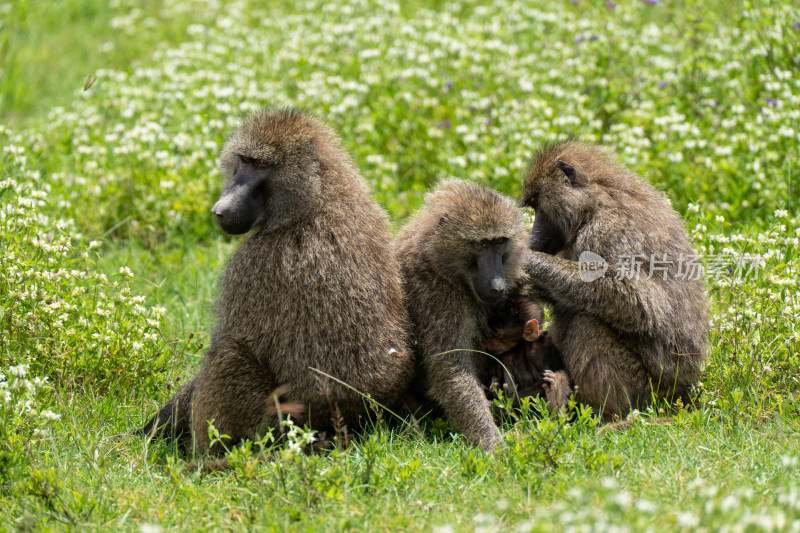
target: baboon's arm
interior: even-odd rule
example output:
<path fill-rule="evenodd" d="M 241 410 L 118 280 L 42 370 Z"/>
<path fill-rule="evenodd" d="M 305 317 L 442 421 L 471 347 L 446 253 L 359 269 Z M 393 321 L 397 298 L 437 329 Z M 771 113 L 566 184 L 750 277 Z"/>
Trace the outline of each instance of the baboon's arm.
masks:
<path fill-rule="evenodd" d="M 532 297 L 546 301 L 562 309 L 590 314 L 611 325 L 618 330 L 630 333 L 657 335 L 655 320 L 656 306 L 652 304 L 656 300 L 654 292 L 658 288 L 654 283 L 642 288 L 641 281 L 625 278 L 617 279 L 616 273 L 609 270 L 601 277 L 592 281 L 584 281 L 580 276 L 578 262 L 538 252 L 531 252 L 529 261 L 526 267 L 528 282 L 525 291 Z"/>
<path fill-rule="evenodd" d="M 453 343 L 428 352 L 425 363 L 429 393 L 444 409 L 447 416 L 467 438 L 474 445 L 479 445 L 489 452 L 500 442 L 500 434 L 493 420 L 490 406 L 478 378 L 475 358 L 488 356 L 472 352 L 459 350 L 447 351 L 454 347 L 465 346 L 455 339 Z"/>

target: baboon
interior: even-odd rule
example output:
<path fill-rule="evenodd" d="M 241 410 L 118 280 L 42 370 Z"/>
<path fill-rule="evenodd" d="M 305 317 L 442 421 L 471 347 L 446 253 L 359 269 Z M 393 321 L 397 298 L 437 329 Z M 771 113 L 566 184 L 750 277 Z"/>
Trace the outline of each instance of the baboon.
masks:
<path fill-rule="evenodd" d="M 492 312 L 489 318 L 491 337 L 487 346 L 488 351 L 499 358 L 501 364 L 496 364 L 490 390 L 496 387 L 504 389 L 506 396 L 510 398 L 516 407 L 522 397 L 539 396 L 546 399 L 551 409 L 566 408 L 572 390 L 569 377 L 559 351 L 552 342 L 552 338 L 545 332 L 540 335 L 540 329 L 543 319 L 543 311 L 537 302 L 529 298 L 517 295 L 504 300 L 503 304 Z"/>
<path fill-rule="evenodd" d="M 699 378 L 706 358 L 708 327 L 707 300 L 694 253 L 681 219 L 664 196 L 637 175 L 610 160 L 599 148 L 573 141 L 543 147 L 531 164 L 524 185 L 524 203 L 536 210 L 530 245 L 533 251 L 526 268 L 529 296 L 552 306 L 550 334 L 576 387 L 576 400 L 594 408 L 607 420 L 650 405 L 653 398 L 667 400 L 686 397 L 691 384 Z"/>
<path fill-rule="evenodd" d="M 521 340 L 533 341 L 540 337 L 540 328 L 544 319 L 544 314 L 540 305 L 535 300 L 519 295 L 513 295 L 505 298 L 497 307 L 493 309 L 489 317 L 489 324 L 491 332 L 491 337 L 487 346 L 488 350 L 496 355 L 503 354 L 518 344 Z"/>
<path fill-rule="evenodd" d="M 493 191 L 471 183 L 451 179 L 443 182 L 425 198 L 425 207 L 402 229 L 395 242 L 395 250 L 401 264 L 405 297 L 411 323 L 411 335 L 418 373 L 413 382 L 422 389 L 428 403 L 443 409 L 445 415 L 471 443 L 492 451 L 500 439 L 500 433 L 493 420 L 489 402 L 481 386 L 488 381 L 492 360 L 485 352 L 490 333 L 488 318 L 491 310 L 523 275 L 523 263 L 527 253 L 527 237 L 520 211 L 511 200 Z"/>
<path fill-rule="evenodd" d="M 356 430 L 368 411 L 368 403 L 356 390 L 385 405 L 395 403 L 413 373 L 413 359 L 406 346 L 407 322 L 398 263 L 392 254 L 387 215 L 370 197 L 366 185 L 332 131 L 312 116 L 296 110 L 273 110 L 254 114 L 227 140 L 220 157 L 221 174 L 228 180 L 212 212 L 222 230 L 230 234 L 251 233 L 227 262 L 216 307 L 218 322 L 200 371 L 140 432 L 175 436 L 204 450 L 209 447 L 207 420 L 212 420 L 220 433 L 230 435 L 232 443 L 257 435 L 276 425 L 273 393 L 277 386 L 289 391 L 282 396 L 296 416 L 304 410 L 301 422 L 317 429 L 331 428 L 332 417 Z"/>

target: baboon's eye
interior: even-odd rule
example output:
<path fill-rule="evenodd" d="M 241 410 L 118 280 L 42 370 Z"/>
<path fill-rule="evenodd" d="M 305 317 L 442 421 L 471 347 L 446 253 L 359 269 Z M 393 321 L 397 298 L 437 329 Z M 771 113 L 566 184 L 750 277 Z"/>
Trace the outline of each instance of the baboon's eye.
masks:
<path fill-rule="evenodd" d="M 508 241 L 508 238 L 504 237 L 502 237 L 495 239 L 493 242 L 493 244 L 497 245 L 501 245 Z"/>
<path fill-rule="evenodd" d="M 248 164 L 249 165 L 253 164 L 253 160 L 252 158 L 240 155 L 239 157 L 240 161 L 244 164 Z"/>

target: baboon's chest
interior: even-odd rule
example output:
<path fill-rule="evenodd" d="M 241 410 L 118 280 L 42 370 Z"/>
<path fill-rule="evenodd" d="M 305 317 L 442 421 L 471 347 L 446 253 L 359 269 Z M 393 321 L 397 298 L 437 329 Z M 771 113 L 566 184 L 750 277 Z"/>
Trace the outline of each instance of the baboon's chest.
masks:
<path fill-rule="evenodd" d="M 348 329 L 354 318 L 350 315 L 358 310 L 352 303 L 363 296 L 357 293 L 359 285 L 352 279 L 352 271 L 339 251 L 326 243 L 312 243 L 296 238 L 271 243 L 270 250 L 265 246 L 260 247 L 260 255 L 243 246 L 230 260 L 223 280 L 219 303 L 219 332 L 242 339 L 250 346 L 258 360 L 278 374 L 291 371 L 292 362 L 298 358 L 305 360 L 304 366 L 318 363 L 323 367 L 325 352 L 319 347 L 327 345 L 327 351 L 335 352 L 342 341 L 336 335 Z"/>

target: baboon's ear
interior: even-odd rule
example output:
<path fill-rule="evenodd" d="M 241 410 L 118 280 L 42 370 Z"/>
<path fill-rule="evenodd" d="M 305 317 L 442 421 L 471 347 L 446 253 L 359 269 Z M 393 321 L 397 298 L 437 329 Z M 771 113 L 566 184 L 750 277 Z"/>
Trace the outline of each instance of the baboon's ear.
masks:
<path fill-rule="evenodd" d="M 556 166 L 565 174 L 569 181 L 571 185 L 575 185 L 577 178 L 577 174 L 575 168 L 569 164 L 562 160 L 557 160 Z"/>

